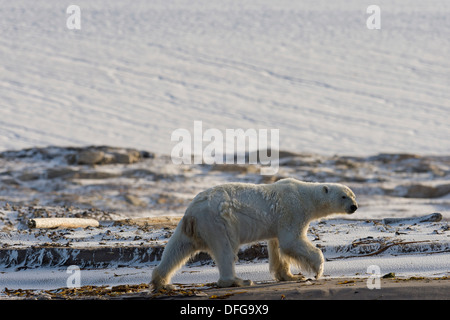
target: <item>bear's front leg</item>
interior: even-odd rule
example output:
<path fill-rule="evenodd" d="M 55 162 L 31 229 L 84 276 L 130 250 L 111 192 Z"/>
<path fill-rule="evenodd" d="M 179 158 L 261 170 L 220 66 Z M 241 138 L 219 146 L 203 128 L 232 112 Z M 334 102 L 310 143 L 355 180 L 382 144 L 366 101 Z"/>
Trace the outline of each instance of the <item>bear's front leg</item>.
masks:
<path fill-rule="evenodd" d="M 290 264 L 287 257 L 283 257 L 281 253 L 279 248 L 279 244 L 277 239 L 273 239 L 268 241 L 269 260 L 269 268 L 275 279 L 279 281 L 292 281 L 307 280 L 303 275 L 293 275 L 290 270 Z"/>
<path fill-rule="evenodd" d="M 286 255 L 295 261 L 301 268 L 314 273 L 317 280 L 322 276 L 323 272 L 324 264 L 324 258 L 321 250 L 312 245 L 307 239 L 300 237 L 301 238 L 289 239 L 283 238 L 279 240 L 280 248 L 282 255 Z"/>

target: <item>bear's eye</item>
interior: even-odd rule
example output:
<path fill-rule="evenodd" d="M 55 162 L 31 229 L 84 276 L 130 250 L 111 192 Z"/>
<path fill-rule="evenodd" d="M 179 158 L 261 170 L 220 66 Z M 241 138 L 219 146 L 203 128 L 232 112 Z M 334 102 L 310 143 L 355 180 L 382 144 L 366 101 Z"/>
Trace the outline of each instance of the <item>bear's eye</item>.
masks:
<path fill-rule="evenodd" d="M 346 196 L 342 196 L 342 199 L 346 199 Z"/>

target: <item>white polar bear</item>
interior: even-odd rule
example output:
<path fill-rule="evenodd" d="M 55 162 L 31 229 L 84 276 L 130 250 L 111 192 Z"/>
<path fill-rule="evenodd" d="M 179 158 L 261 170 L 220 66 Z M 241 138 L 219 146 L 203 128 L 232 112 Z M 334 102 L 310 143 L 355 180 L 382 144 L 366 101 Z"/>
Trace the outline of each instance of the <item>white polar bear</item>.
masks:
<path fill-rule="evenodd" d="M 262 184 L 232 183 L 216 186 L 199 193 L 190 204 L 164 250 L 161 263 L 153 270 L 152 283 L 156 290 L 173 288 L 169 284 L 172 275 L 194 254 L 199 251 L 207 251 L 216 262 L 220 275 L 218 286 L 222 287 L 250 285 L 252 281 L 245 281 L 236 277 L 234 265 L 240 244 L 268 239 L 270 269 L 276 279 L 281 281 L 300 279 L 301 276 L 294 276 L 290 270 L 290 262 L 295 263 L 301 268 L 315 273 L 317 279 L 323 274 L 324 259 L 321 250 L 315 247 L 307 238 L 307 230 L 311 221 L 336 213 L 352 214 L 358 209 L 354 193 L 345 185 L 330 183 L 308 183 L 289 178 L 270 184 Z"/>

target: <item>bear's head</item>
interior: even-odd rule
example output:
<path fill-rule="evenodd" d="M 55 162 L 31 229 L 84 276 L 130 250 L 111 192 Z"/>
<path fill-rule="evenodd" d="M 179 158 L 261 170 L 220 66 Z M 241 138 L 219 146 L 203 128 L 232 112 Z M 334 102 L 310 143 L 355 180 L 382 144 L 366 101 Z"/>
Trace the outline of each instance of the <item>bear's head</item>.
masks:
<path fill-rule="evenodd" d="M 358 205 L 356 201 L 356 197 L 352 190 L 346 186 L 341 184 L 323 184 L 321 192 L 323 193 L 323 199 L 329 200 L 324 202 L 329 204 L 329 209 L 330 213 L 343 213 L 352 214 L 358 209 Z"/>

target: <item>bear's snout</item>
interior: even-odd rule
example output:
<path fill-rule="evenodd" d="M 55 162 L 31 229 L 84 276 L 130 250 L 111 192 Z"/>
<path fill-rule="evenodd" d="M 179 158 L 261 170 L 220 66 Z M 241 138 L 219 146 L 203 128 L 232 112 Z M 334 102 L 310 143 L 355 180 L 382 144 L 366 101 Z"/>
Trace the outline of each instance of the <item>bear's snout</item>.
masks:
<path fill-rule="evenodd" d="M 357 205 L 354 204 L 350 206 L 348 214 L 349 212 L 350 214 L 355 212 L 358 208 Z"/>

